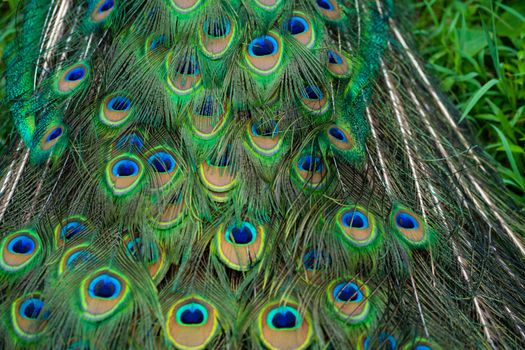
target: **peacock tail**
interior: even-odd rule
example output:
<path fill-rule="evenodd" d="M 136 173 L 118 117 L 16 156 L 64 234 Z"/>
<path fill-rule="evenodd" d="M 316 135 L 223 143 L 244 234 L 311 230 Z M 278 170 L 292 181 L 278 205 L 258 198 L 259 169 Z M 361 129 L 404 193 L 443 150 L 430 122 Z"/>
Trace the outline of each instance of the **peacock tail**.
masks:
<path fill-rule="evenodd" d="M 490 160 L 472 141 L 469 131 L 456 123 L 456 112 L 425 72 L 398 15 L 404 7 L 389 0 L 22 0 L 18 14 L 17 35 L 7 53 L 5 112 L 10 114 L 19 135 L 3 155 L 0 206 L 0 348 L 5 349 L 310 349 L 413 350 L 519 348 L 525 347 L 524 220 L 504 191 Z"/>

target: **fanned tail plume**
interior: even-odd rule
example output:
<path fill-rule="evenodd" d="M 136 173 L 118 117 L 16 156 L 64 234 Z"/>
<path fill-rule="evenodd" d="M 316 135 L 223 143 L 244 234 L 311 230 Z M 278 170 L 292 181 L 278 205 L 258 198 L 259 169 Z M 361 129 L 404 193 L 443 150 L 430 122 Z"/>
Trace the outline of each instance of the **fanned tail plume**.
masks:
<path fill-rule="evenodd" d="M 364 350 L 515 349 L 525 346 L 524 254 L 524 221 L 504 191 L 490 160 L 456 121 L 456 112 L 426 73 L 395 13 L 399 10 L 392 1 L 306 0 L 23 0 L 17 16 L 17 34 L 6 55 L 6 105 L 19 135 L 2 157 L 0 197 L 0 347 L 7 349 L 360 349 Z"/>

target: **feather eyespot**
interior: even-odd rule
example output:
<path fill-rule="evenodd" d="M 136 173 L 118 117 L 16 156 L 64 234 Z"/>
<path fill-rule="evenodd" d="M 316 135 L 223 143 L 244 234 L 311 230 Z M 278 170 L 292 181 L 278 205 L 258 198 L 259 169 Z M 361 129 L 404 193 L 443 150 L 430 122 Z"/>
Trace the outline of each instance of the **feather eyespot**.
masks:
<path fill-rule="evenodd" d="M 100 118 L 103 124 L 113 127 L 118 127 L 125 123 L 128 119 L 132 110 L 132 103 L 131 99 L 124 95 L 118 94 L 112 94 L 105 98 L 103 103 L 101 107 Z"/>
<path fill-rule="evenodd" d="M 128 177 L 135 176 L 138 174 L 139 170 L 139 165 L 135 162 L 131 160 L 125 159 L 121 160 L 120 160 L 113 166 L 112 170 L 112 174 L 117 177 Z"/>
<path fill-rule="evenodd" d="M 267 121 L 262 121 L 253 123 L 247 127 L 248 138 L 252 147 L 258 154 L 266 156 L 271 156 L 277 153 L 281 149 L 282 139 L 279 134 L 279 128 L 278 123 L 274 120 Z"/>
<path fill-rule="evenodd" d="M 186 14 L 196 9 L 201 5 L 202 1 L 203 0 L 171 0 L 171 2 L 176 11 L 180 13 L 181 14 Z"/>
<path fill-rule="evenodd" d="M 328 134 L 335 139 L 340 142 L 347 142 L 348 140 L 348 139 L 344 132 L 340 129 L 336 127 L 332 127 L 328 130 Z"/>
<path fill-rule="evenodd" d="M 166 35 L 162 34 L 163 35 L 157 35 L 149 38 L 147 43 L 147 47 L 148 47 L 150 51 L 154 51 L 159 49 L 162 46 L 166 44 L 167 40 L 167 39 Z"/>
<path fill-rule="evenodd" d="M 255 0 L 256 4 L 261 7 L 267 10 L 273 10 L 283 1 L 281 0 Z"/>
<path fill-rule="evenodd" d="M 229 18 L 225 16 L 213 18 L 213 17 L 206 18 L 202 26 L 199 31 L 200 44 L 204 54 L 213 59 L 216 59 L 220 57 L 231 47 L 235 34 L 235 23 Z"/>
<path fill-rule="evenodd" d="M 68 94 L 73 92 L 77 90 L 87 79 L 89 75 L 89 71 L 87 65 L 83 63 L 79 63 L 70 67 L 61 73 L 57 82 L 57 88 L 60 93 L 64 94 Z"/>
<path fill-rule="evenodd" d="M 190 325 L 201 325 L 207 322 L 208 316 L 207 310 L 201 305 L 197 303 L 191 303 L 183 306 L 177 310 L 176 317 L 179 323 L 187 326 Z"/>
<path fill-rule="evenodd" d="M 416 248 L 426 246 L 429 242 L 433 232 L 420 217 L 408 208 L 396 205 L 390 215 L 390 223 L 398 237 L 410 247 Z"/>
<path fill-rule="evenodd" d="M 344 321 L 351 324 L 358 324 L 362 323 L 366 320 L 370 313 L 369 290 L 367 286 L 357 279 L 352 279 L 350 280 L 337 280 L 331 283 L 328 287 L 327 292 L 329 304 L 332 306 L 334 312 Z"/>
<path fill-rule="evenodd" d="M 309 26 L 307 22 L 302 18 L 297 16 L 292 16 L 287 22 L 287 30 L 288 30 L 290 34 L 295 35 L 301 34 L 306 32 L 307 31 Z"/>
<path fill-rule="evenodd" d="M 82 67 L 76 67 L 66 73 L 65 77 L 65 81 L 70 82 L 74 82 L 79 81 L 84 78 L 84 77 L 86 73 L 85 69 Z"/>
<path fill-rule="evenodd" d="M 45 304 L 39 292 L 30 295 L 24 296 L 17 299 L 12 303 L 11 312 L 12 321 L 16 334 L 26 341 L 33 341 L 41 335 L 45 329 L 47 324 L 47 319 L 49 318 L 51 311 L 47 309 Z"/>
<path fill-rule="evenodd" d="M 58 225 L 55 228 L 55 238 L 58 245 L 60 246 L 69 241 L 76 239 L 88 230 L 88 223 L 86 218 L 80 215 L 74 215 L 64 220 Z"/>
<path fill-rule="evenodd" d="M 21 254 L 25 255 L 28 254 L 32 254 L 35 250 L 36 246 L 36 242 L 31 238 L 27 236 L 22 235 L 15 237 L 9 241 L 8 246 L 8 252 L 15 254 Z"/>
<path fill-rule="evenodd" d="M 50 150 L 63 138 L 65 134 L 65 130 L 64 126 L 58 125 L 51 125 L 48 129 L 40 139 L 39 143 L 41 150 L 46 151 Z"/>
<path fill-rule="evenodd" d="M 397 350 L 398 348 L 396 339 L 391 335 L 385 332 L 381 332 L 378 338 L 369 336 L 362 336 L 359 345 L 358 350 L 370 350 L 374 349 L 379 346 L 381 349 L 390 350 Z"/>
<path fill-rule="evenodd" d="M 224 106 L 215 101 L 213 97 L 208 95 L 196 102 L 192 110 L 191 117 L 193 129 L 197 136 L 202 139 L 208 140 L 216 136 L 226 123 L 227 116 L 229 112 L 229 107 L 226 105 Z"/>
<path fill-rule="evenodd" d="M 350 211 L 344 213 L 342 219 L 344 227 L 359 229 L 365 229 L 369 227 L 368 218 L 362 212 L 354 210 L 350 210 Z"/>
<path fill-rule="evenodd" d="M 89 295 L 91 298 L 114 299 L 120 294 L 122 287 L 121 282 L 116 278 L 108 274 L 104 273 L 97 276 L 89 283 L 88 290 Z"/>
<path fill-rule="evenodd" d="M 47 134 L 46 142 L 51 142 L 55 140 L 61 136 L 63 131 L 61 127 L 57 127 L 53 129 L 52 129 L 48 136 Z"/>
<path fill-rule="evenodd" d="M 134 133 L 125 134 L 118 138 L 114 146 L 115 150 L 120 151 L 127 151 L 137 153 L 141 151 L 144 145 L 144 140 L 142 136 L 138 134 Z"/>
<path fill-rule="evenodd" d="M 20 306 L 19 312 L 22 317 L 26 319 L 34 320 L 42 318 L 43 319 L 47 319 L 50 313 L 49 311 L 45 312 L 41 315 L 42 311 L 44 307 L 44 302 L 38 298 L 33 297 L 23 301 Z"/>
<path fill-rule="evenodd" d="M 328 268 L 331 264 L 331 260 L 330 256 L 326 254 L 315 249 L 310 249 L 312 250 L 307 251 L 303 256 L 302 262 L 304 267 L 308 271 L 317 271 Z"/>
<path fill-rule="evenodd" d="M 236 175 L 232 168 L 232 162 L 229 149 L 217 156 L 210 157 L 208 160 L 201 163 L 199 174 L 204 185 L 208 190 L 212 191 L 213 197 L 216 200 L 220 200 L 219 194 L 224 194 L 235 186 L 236 182 Z"/>
<path fill-rule="evenodd" d="M 120 306 L 124 303 L 129 293 L 129 288 L 128 283 L 124 277 L 116 272 L 108 269 L 103 269 L 92 274 L 83 280 L 81 284 L 81 304 L 83 312 L 83 316 L 87 319 L 94 321 L 99 321 L 105 319 L 118 310 Z"/>
<path fill-rule="evenodd" d="M 31 230 L 22 230 L 11 233 L 0 242 L 0 251 L 1 257 L 0 264 L 0 268 L 6 272 L 9 273 L 21 272 L 36 260 L 40 256 L 41 248 L 41 241 L 37 234 Z"/>
<path fill-rule="evenodd" d="M 239 271 L 247 271 L 261 259 L 263 252 L 265 241 L 265 232 L 263 227 L 259 225 L 256 226 L 245 221 L 237 225 L 233 224 L 229 226 L 225 229 L 221 224 L 216 237 L 216 248 L 220 260 L 226 265 L 232 269 Z"/>
<path fill-rule="evenodd" d="M 336 301 L 345 303 L 350 301 L 353 302 L 359 302 L 363 300 L 363 295 L 356 284 L 352 282 L 346 283 L 348 282 L 343 282 L 336 285 L 333 291 L 333 296 Z"/>
<path fill-rule="evenodd" d="M 315 34 L 313 26 L 310 20 L 304 13 L 300 12 L 294 12 L 292 16 L 285 22 L 285 27 L 289 34 L 291 34 L 294 38 L 307 47 L 311 48 L 315 42 Z"/>
<path fill-rule="evenodd" d="M 276 33 L 270 32 L 269 34 L 258 37 L 254 39 L 249 43 L 245 57 L 250 68 L 255 72 L 261 75 L 269 75 L 274 72 L 279 68 L 282 58 L 282 40 Z"/>
<path fill-rule="evenodd" d="M 118 196 L 127 194 L 129 193 L 138 186 L 143 176 L 144 168 L 141 160 L 134 155 L 130 154 L 126 154 L 119 156 L 110 161 L 106 168 L 106 182 L 111 189 L 114 195 Z"/>
<path fill-rule="evenodd" d="M 170 88 L 176 95 L 183 96 L 187 95 L 194 91 L 200 86 L 202 82 L 200 68 L 197 58 L 193 55 L 184 55 L 181 57 L 174 58 L 171 52 L 167 57 L 168 80 L 168 84 Z"/>
<path fill-rule="evenodd" d="M 327 136 L 331 146 L 338 150 L 342 151 L 346 151 L 352 149 L 354 145 L 353 140 L 348 131 L 343 128 L 336 125 L 332 125 L 326 130 Z"/>
<path fill-rule="evenodd" d="M 90 253 L 85 250 L 77 250 L 68 256 L 66 260 L 66 265 L 69 271 L 74 270 L 77 265 L 83 262 L 91 261 L 89 260 L 93 258 L 93 257 Z"/>
<path fill-rule="evenodd" d="M 319 86 L 315 85 L 306 85 L 301 91 L 301 99 L 302 103 L 308 111 L 315 113 L 324 113 L 327 109 L 329 105 L 327 96 L 325 92 Z"/>
<path fill-rule="evenodd" d="M 428 340 L 423 338 L 418 338 L 414 340 L 407 343 L 402 347 L 401 346 L 401 350 L 436 350 L 441 348 L 432 343 Z"/>
<path fill-rule="evenodd" d="M 312 188 L 319 188 L 323 183 L 327 175 L 328 171 L 326 166 L 322 158 L 318 155 L 310 155 L 306 154 L 308 155 L 299 156 L 294 167 L 294 172 L 298 177 L 301 182 Z"/>
<path fill-rule="evenodd" d="M 350 65 L 348 59 L 341 53 L 335 50 L 329 50 L 325 53 L 327 54 L 326 59 L 327 61 L 326 66 L 328 70 L 333 76 L 341 78 L 348 77 L 350 70 Z"/>
<path fill-rule="evenodd" d="M 99 23 L 103 21 L 114 11 L 115 5 L 115 0 L 101 0 L 95 5 L 94 9 L 91 14 L 91 20 L 95 23 Z"/>
<path fill-rule="evenodd" d="M 70 248 L 65 252 L 60 261 L 58 271 L 59 275 L 67 271 L 74 271 L 80 266 L 95 262 L 95 256 L 90 252 L 88 250 L 89 243 L 85 242 L 74 246 Z"/>
<path fill-rule="evenodd" d="M 145 245 L 140 237 L 133 238 L 128 235 L 124 239 L 125 247 L 126 245 L 127 254 L 137 260 L 143 261 L 146 265 L 148 272 L 152 279 L 156 279 L 159 274 L 164 266 L 164 254 L 162 249 L 155 242 Z"/>
<path fill-rule="evenodd" d="M 217 311 L 214 306 L 205 300 L 197 296 L 193 296 L 178 301 L 173 304 L 168 311 L 166 319 L 166 325 L 168 338 L 177 348 L 188 349 L 203 349 L 213 338 L 218 330 Z"/>
<path fill-rule="evenodd" d="M 312 340 L 313 330 L 309 314 L 301 312 L 298 304 L 288 300 L 284 301 L 271 303 L 265 306 L 259 314 L 258 323 L 259 336 L 264 345 L 271 349 L 304 349 L 308 347 Z"/>
<path fill-rule="evenodd" d="M 338 1 L 332 0 L 316 0 L 316 3 L 318 7 L 318 9 L 321 14 L 326 19 L 330 21 L 336 21 L 341 19 L 342 17 L 342 11 L 340 7 L 337 2 Z"/>
<path fill-rule="evenodd" d="M 419 226 L 419 224 L 415 217 L 413 216 L 409 213 L 403 212 L 401 212 L 396 215 L 396 222 L 397 226 L 401 228 L 406 230 L 417 229 Z"/>
<path fill-rule="evenodd" d="M 179 173 L 179 165 L 176 159 L 173 151 L 163 147 L 158 147 L 146 153 L 147 161 L 152 171 L 152 188 L 157 189 L 161 189 L 165 188 L 169 185 L 174 183 L 178 177 Z"/>
<path fill-rule="evenodd" d="M 156 206 L 152 214 L 151 219 L 154 225 L 159 229 L 164 230 L 172 228 L 176 226 L 183 221 L 184 215 L 184 207 L 185 201 L 182 192 L 180 191 L 163 207 L 160 208 Z"/>
<path fill-rule="evenodd" d="M 155 153 L 148 158 L 148 162 L 156 172 L 161 173 L 169 173 L 173 171 L 177 165 L 176 161 L 172 155 L 166 152 L 161 151 Z"/>
<path fill-rule="evenodd" d="M 378 237 L 379 232 L 375 221 L 375 217 L 364 208 L 357 206 L 347 207 L 341 209 L 336 216 L 337 218 L 337 222 L 338 230 L 347 241 L 353 246 L 357 248 L 367 247 L 374 243 Z"/>
<path fill-rule="evenodd" d="M 324 169 L 324 165 L 320 157 L 315 156 L 311 156 L 307 155 L 309 156 L 304 156 L 300 158 L 298 163 L 300 171 L 321 173 Z"/>
<path fill-rule="evenodd" d="M 114 0 L 106 0 L 99 6 L 98 11 L 101 13 L 109 11 L 109 10 L 113 9 L 114 5 Z"/>

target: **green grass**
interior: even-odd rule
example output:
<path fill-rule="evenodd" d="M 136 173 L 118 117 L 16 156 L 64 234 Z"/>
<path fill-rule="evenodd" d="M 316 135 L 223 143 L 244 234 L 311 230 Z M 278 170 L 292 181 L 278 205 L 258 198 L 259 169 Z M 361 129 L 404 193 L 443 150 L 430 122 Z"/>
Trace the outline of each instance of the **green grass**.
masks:
<path fill-rule="evenodd" d="M 462 113 L 460 123 L 471 122 L 474 126 L 479 140 L 486 150 L 497 162 L 497 167 L 506 185 L 522 203 L 525 203 L 525 13 L 525 0 L 469 0 L 463 1 L 421 0 L 414 1 L 416 13 L 415 33 L 420 52 L 427 61 L 429 70 L 438 80 Z"/>

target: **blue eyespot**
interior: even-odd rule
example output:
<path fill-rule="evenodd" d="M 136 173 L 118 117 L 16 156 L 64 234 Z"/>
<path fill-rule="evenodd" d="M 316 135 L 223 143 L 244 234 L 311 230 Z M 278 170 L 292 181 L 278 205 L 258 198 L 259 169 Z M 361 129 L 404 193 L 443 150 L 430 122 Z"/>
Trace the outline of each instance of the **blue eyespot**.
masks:
<path fill-rule="evenodd" d="M 307 172 L 318 172 L 318 173 L 322 172 L 323 168 L 323 163 L 319 156 L 314 156 L 308 155 L 300 158 L 298 164 L 300 170 Z"/>
<path fill-rule="evenodd" d="M 329 134 L 336 139 L 341 142 L 347 142 L 347 138 L 343 131 L 340 129 L 336 127 L 333 127 L 328 130 Z"/>
<path fill-rule="evenodd" d="M 69 82 L 73 82 L 81 80 L 85 76 L 86 72 L 85 68 L 81 67 L 77 67 L 72 69 L 66 74 L 65 79 L 65 80 Z"/>
<path fill-rule="evenodd" d="M 85 250 L 78 250 L 69 256 L 66 262 L 66 265 L 69 270 L 74 270 L 75 266 L 83 262 L 86 262 L 94 258 L 92 254 Z"/>
<path fill-rule="evenodd" d="M 175 160 L 172 155 L 166 152 L 161 151 L 155 153 L 148 158 L 148 162 L 157 172 L 162 173 L 169 173 L 173 171 L 177 164 Z"/>
<path fill-rule="evenodd" d="M 200 70 L 199 69 L 199 65 L 195 57 L 187 57 L 183 59 L 177 64 L 177 66 L 176 71 L 180 74 L 190 75 L 194 75 L 199 74 Z"/>
<path fill-rule="evenodd" d="M 323 9 L 330 11 L 334 9 L 334 7 L 330 0 L 317 0 L 317 5 Z"/>
<path fill-rule="evenodd" d="M 319 259 L 315 250 L 311 250 L 306 253 L 303 257 L 303 264 L 307 270 L 317 270 L 319 267 Z"/>
<path fill-rule="evenodd" d="M 433 349 L 429 346 L 423 344 L 419 344 L 414 347 L 414 350 L 431 350 Z"/>
<path fill-rule="evenodd" d="M 355 283 L 351 282 L 343 282 L 336 285 L 332 293 L 334 298 L 335 299 L 340 302 L 359 302 L 363 300 L 363 295 L 358 287 Z"/>
<path fill-rule="evenodd" d="M 201 116 L 205 116 L 210 117 L 214 115 L 215 113 L 215 107 L 212 96 L 206 96 L 200 105 L 196 108 L 196 112 Z"/>
<path fill-rule="evenodd" d="M 226 153 L 222 154 L 219 158 L 213 157 L 210 160 L 210 164 L 219 167 L 225 167 L 230 165 L 231 164 L 231 160 L 229 155 L 227 151 Z"/>
<path fill-rule="evenodd" d="M 390 350 L 397 350 L 397 342 L 393 336 L 386 333 L 382 332 L 379 337 L 379 344 L 376 344 L 381 346 L 381 349 Z M 370 347 L 371 339 L 370 335 L 366 337 L 363 343 L 363 350 L 372 350 Z"/>
<path fill-rule="evenodd" d="M 113 299 L 117 297 L 120 293 L 122 288 L 121 283 L 118 279 L 107 274 L 103 273 L 93 279 L 90 283 L 88 289 L 89 296 L 92 298 Z"/>
<path fill-rule="evenodd" d="M 35 241 L 30 236 L 20 235 L 10 240 L 8 246 L 8 250 L 10 253 L 26 255 L 31 254 L 35 251 L 36 246 Z"/>
<path fill-rule="evenodd" d="M 419 225 L 418 221 L 413 216 L 409 214 L 404 212 L 401 212 L 397 214 L 395 218 L 396 224 L 400 227 L 404 229 L 416 229 L 420 226 Z"/>
<path fill-rule="evenodd" d="M 131 160 L 123 159 L 124 160 L 120 160 L 113 166 L 112 171 L 113 175 L 117 177 L 124 177 L 133 176 L 137 175 L 139 171 L 139 167 L 137 163 Z"/>
<path fill-rule="evenodd" d="M 385 350 L 396 350 L 397 348 L 397 342 L 395 338 L 391 335 L 383 332 L 383 333 L 380 334 L 379 339 L 379 340 L 381 344 L 388 345 L 388 348 Z"/>
<path fill-rule="evenodd" d="M 42 316 L 40 316 L 42 311 L 44 307 L 44 302 L 38 298 L 30 298 L 25 300 L 21 303 L 19 311 L 21 316 L 26 319 L 33 320 L 41 318 L 42 319 L 47 319 L 50 313 L 49 311 L 45 312 Z"/>
<path fill-rule="evenodd" d="M 333 51 L 328 51 L 328 60 L 330 64 L 336 64 L 338 65 L 343 63 L 343 60 L 340 55 Z"/>
<path fill-rule="evenodd" d="M 63 227 L 62 228 L 60 232 L 60 237 L 63 239 L 68 240 L 72 238 L 82 231 L 86 230 L 86 226 L 79 222 L 74 221 L 68 223 Z"/>
<path fill-rule="evenodd" d="M 256 38 L 251 41 L 248 47 L 248 51 L 251 56 L 266 56 L 275 54 L 277 52 L 278 44 L 276 40 L 272 36 L 267 35 L 261 36 Z"/>
<path fill-rule="evenodd" d="M 230 33 L 231 29 L 231 25 L 229 20 L 223 17 L 204 22 L 204 29 L 208 36 L 216 38 L 225 37 Z"/>
<path fill-rule="evenodd" d="M 289 306 L 282 306 L 272 310 L 268 313 L 267 322 L 273 327 L 277 329 L 290 329 L 297 328 L 301 322 L 301 318 L 297 310 Z"/>
<path fill-rule="evenodd" d="M 226 238 L 229 242 L 240 245 L 253 243 L 256 238 L 256 231 L 255 227 L 251 224 L 247 222 L 243 222 L 241 226 L 230 226 L 226 231 Z"/>
<path fill-rule="evenodd" d="M 110 99 L 108 103 L 108 109 L 118 112 L 127 111 L 131 108 L 131 101 L 129 98 L 122 96 L 115 96 Z"/>
<path fill-rule="evenodd" d="M 154 50 L 160 45 L 164 44 L 166 41 L 166 37 L 165 35 L 161 35 L 156 37 L 151 41 L 150 46 L 150 50 Z"/>
<path fill-rule="evenodd" d="M 179 322 L 185 325 L 197 326 L 206 323 L 208 317 L 208 313 L 205 307 L 197 303 L 189 303 L 179 308 L 176 313 L 176 317 Z"/>
<path fill-rule="evenodd" d="M 369 222 L 367 216 L 365 215 L 361 212 L 357 210 L 349 210 L 343 214 L 342 220 L 343 224 L 345 227 L 349 227 L 357 229 L 365 229 L 369 227 Z"/>
<path fill-rule="evenodd" d="M 301 92 L 303 98 L 311 100 L 322 100 L 324 95 L 320 88 L 316 86 L 306 86 Z"/>
<path fill-rule="evenodd" d="M 60 127 L 56 127 L 54 130 L 49 133 L 47 137 L 46 142 L 50 142 L 55 140 L 61 136 L 63 132 L 62 128 Z"/>
<path fill-rule="evenodd" d="M 123 148 L 128 147 L 137 151 L 139 151 L 143 148 L 144 144 L 143 138 L 135 134 L 131 134 L 129 135 L 125 135 L 123 136 L 117 141 L 116 148 L 120 150 L 125 149 Z"/>
<path fill-rule="evenodd" d="M 297 35 L 308 31 L 308 27 L 309 27 L 307 22 L 304 18 L 296 16 L 293 16 L 288 20 L 287 25 L 287 29 L 291 35 Z"/>
<path fill-rule="evenodd" d="M 108 11 L 114 7 L 114 0 L 107 0 L 99 7 L 98 11 L 101 13 Z"/>
<path fill-rule="evenodd" d="M 264 121 L 257 123 L 253 123 L 251 128 L 253 135 L 257 136 L 268 137 L 275 137 L 279 132 L 279 127 L 276 121 L 272 120 L 268 121 Z"/>
<path fill-rule="evenodd" d="M 129 253 L 135 257 L 139 257 L 139 251 L 141 255 L 143 250 L 142 242 L 141 238 L 136 238 L 132 240 L 130 240 L 127 244 L 127 249 Z"/>

